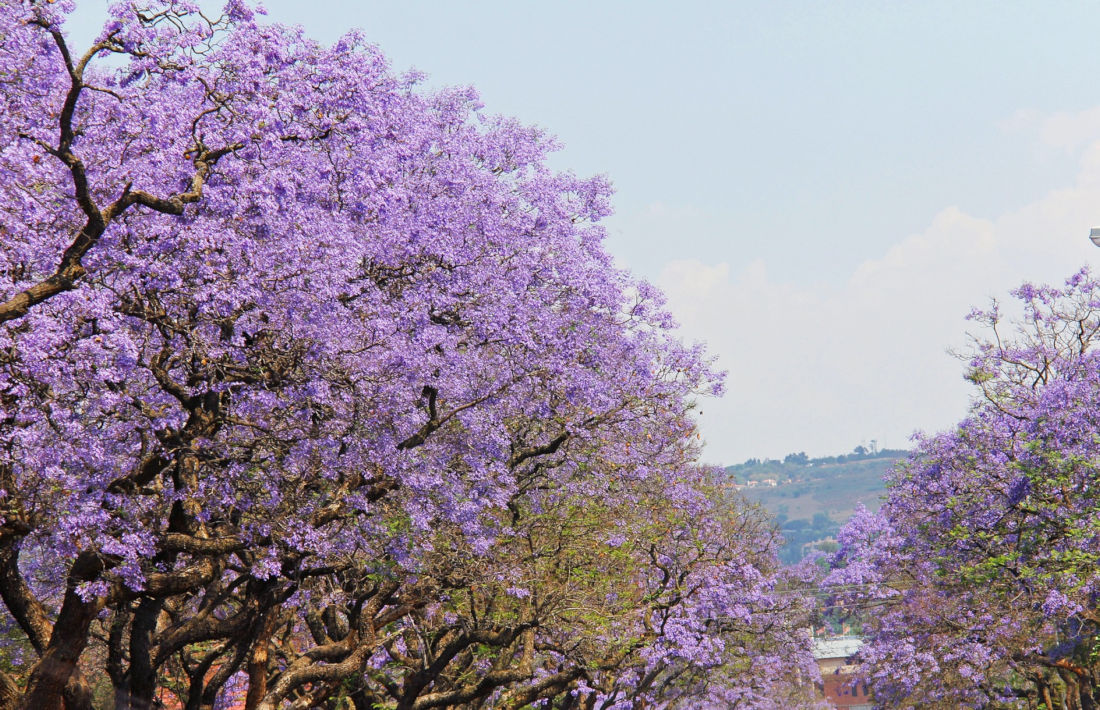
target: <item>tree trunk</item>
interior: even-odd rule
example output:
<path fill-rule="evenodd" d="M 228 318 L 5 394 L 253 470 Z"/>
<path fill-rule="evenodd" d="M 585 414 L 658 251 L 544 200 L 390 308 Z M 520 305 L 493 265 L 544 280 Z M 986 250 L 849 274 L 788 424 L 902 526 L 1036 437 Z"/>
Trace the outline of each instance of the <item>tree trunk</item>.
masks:
<path fill-rule="evenodd" d="M 78 555 L 70 570 L 64 600 L 51 634 L 48 645 L 31 672 L 23 698 L 17 707 L 24 710 L 91 710 L 91 690 L 76 671 L 79 658 L 87 643 L 90 626 L 103 606 L 103 599 L 97 597 L 85 602 L 76 591 L 78 586 L 97 577 L 103 570 L 104 564 L 96 552 L 86 550 Z"/>

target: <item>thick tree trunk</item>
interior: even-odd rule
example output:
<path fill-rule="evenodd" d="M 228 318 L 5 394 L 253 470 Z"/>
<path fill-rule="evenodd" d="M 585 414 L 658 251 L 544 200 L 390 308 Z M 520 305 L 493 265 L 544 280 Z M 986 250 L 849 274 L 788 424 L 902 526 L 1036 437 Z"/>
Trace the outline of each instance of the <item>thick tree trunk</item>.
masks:
<path fill-rule="evenodd" d="M 156 674 L 152 661 L 152 642 L 158 616 L 163 606 L 163 599 L 144 598 L 139 604 L 131 622 L 130 646 L 129 707 L 133 710 L 144 710 L 151 707 L 156 688 Z"/>
<path fill-rule="evenodd" d="M 269 642 L 276 626 L 278 606 L 268 612 L 263 619 L 247 663 L 248 687 L 245 704 L 245 710 L 255 710 L 267 694 L 267 689 L 269 649 Z"/>
<path fill-rule="evenodd" d="M 96 552 L 86 551 L 78 555 L 72 566 L 67 583 L 67 589 L 61 609 L 53 628 L 48 645 L 31 672 L 23 698 L 17 707 L 24 710 L 91 710 L 91 693 L 87 685 L 76 672 L 78 660 L 87 643 L 90 626 L 103 606 L 103 600 L 97 597 L 85 602 L 75 590 L 82 583 L 94 579 L 104 568 L 102 560 Z"/>

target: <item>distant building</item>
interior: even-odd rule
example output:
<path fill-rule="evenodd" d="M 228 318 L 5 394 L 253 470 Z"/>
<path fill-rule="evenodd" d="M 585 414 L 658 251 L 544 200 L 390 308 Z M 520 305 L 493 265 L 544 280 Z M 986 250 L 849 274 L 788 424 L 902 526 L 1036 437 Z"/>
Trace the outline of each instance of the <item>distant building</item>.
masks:
<path fill-rule="evenodd" d="M 824 684 L 819 690 L 819 695 L 836 708 L 842 708 L 846 710 L 869 710 L 873 707 L 867 688 L 864 684 L 854 682 L 855 666 L 850 663 L 851 658 L 863 645 L 862 639 L 854 636 L 833 636 L 814 638 L 814 655 Z"/>

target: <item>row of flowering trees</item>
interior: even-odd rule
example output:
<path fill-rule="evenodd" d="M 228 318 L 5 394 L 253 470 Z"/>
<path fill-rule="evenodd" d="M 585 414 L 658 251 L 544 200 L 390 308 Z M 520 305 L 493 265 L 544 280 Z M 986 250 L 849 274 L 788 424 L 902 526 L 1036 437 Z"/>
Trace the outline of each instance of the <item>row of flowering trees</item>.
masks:
<path fill-rule="evenodd" d="M 0 0 L 0 625 L 0 708 L 279 708 L 665 708 L 797 706 L 814 673 L 803 625 L 806 604 L 777 570 L 772 527 L 698 465 L 690 400 L 722 387 L 705 354 L 674 339 L 658 294 L 615 268 L 600 244 L 610 191 L 606 181 L 550 172 L 543 159 L 554 143 L 538 130 L 482 114 L 471 90 L 422 94 L 354 33 L 325 49 L 293 29 L 262 24 L 235 0 L 216 18 L 187 2 L 119 3 L 91 48 L 71 47 L 63 28 L 70 2 Z"/>
<path fill-rule="evenodd" d="M 911 460 L 893 473 L 888 499 L 879 514 L 858 513 L 840 535 L 841 544 L 829 582 L 844 606 L 867 613 L 868 643 L 860 655 L 863 671 L 881 707 L 971 707 L 1088 710 L 1100 707 L 1100 350 L 1100 282 L 1086 270 L 1075 275 L 1061 288 L 1024 286 L 1015 291 L 1020 316 L 1006 319 L 997 306 L 971 314 L 983 331 L 975 336 L 968 376 L 979 392 L 969 416 L 954 431 L 921 439 Z"/>

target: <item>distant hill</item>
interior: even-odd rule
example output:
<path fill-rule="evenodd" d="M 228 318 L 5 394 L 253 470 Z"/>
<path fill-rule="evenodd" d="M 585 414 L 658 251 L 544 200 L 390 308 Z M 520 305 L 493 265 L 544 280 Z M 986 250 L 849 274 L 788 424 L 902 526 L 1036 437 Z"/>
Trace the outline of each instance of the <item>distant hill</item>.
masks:
<path fill-rule="evenodd" d="M 836 546 L 829 543 L 860 502 L 876 511 L 886 490 L 883 477 L 898 460 L 908 456 L 908 451 L 888 449 L 874 452 L 858 446 L 851 454 L 811 459 L 803 453 L 787 455 L 782 461 L 753 459 L 725 469 L 743 494 L 750 500 L 758 503 L 774 516 L 787 543 L 779 555 L 786 564 L 796 563 L 809 548 L 815 546 L 830 551 Z"/>

